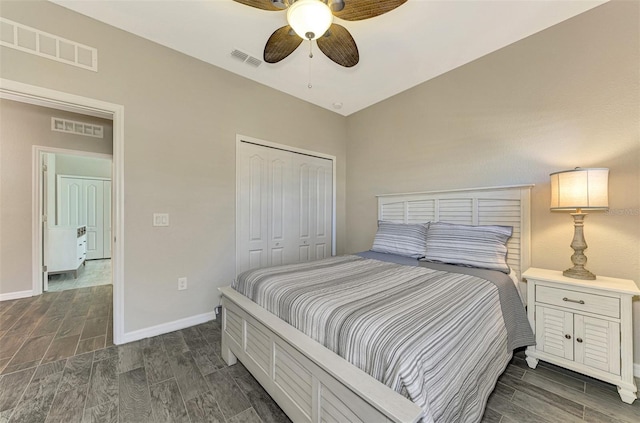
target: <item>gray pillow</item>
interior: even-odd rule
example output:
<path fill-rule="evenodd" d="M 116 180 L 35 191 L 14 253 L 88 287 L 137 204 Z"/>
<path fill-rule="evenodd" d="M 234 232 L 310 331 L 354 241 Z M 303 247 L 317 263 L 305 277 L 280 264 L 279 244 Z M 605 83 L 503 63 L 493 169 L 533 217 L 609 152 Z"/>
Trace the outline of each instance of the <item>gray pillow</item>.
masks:
<path fill-rule="evenodd" d="M 378 227 L 371 251 L 417 258 L 421 258 L 425 255 L 426 245 L 426 239 L 428 224 L 408 224 L 380 221 Z"/>
<path fill-rule="evenodd" d="M 500 271 L 508 274 L 510 270 L 506 260 L 508 250 L 506 244 L 512 234 L 513 228 L 509 226 L 476 226 L 452 224 L 440 222 L 432 222 L 429 227 L 426 244 L 426 251 L 424 260 Z"/>

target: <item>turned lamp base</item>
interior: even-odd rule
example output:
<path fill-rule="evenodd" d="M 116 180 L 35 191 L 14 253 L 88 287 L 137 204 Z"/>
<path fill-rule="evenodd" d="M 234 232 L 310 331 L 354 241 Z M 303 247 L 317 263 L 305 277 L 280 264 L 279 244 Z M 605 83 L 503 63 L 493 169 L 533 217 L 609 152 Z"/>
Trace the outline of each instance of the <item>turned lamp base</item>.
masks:
<path fill-rule="evenodd" d="M 562 272 L 564 276 L 577 279 L 590 280 L 595 280 L 597 276 L 584 268 L 588 258 L 583 254 L 587 247 L 583 232 L 585 214 L 578 210 L 578 213 L 571 213 L 574 219 L 574 237 L 571 244 L 571 248 L 575 251 L 571 258 L 572 262 L 575 266 Z"/>
<path fill-rule="evenodd" d="M 564 276 L 576 279 L 591 280 L 595 280 L 597 276 L 586 269 L 574 266 L 574 267 L 564 270 L 563 273 Z"/>

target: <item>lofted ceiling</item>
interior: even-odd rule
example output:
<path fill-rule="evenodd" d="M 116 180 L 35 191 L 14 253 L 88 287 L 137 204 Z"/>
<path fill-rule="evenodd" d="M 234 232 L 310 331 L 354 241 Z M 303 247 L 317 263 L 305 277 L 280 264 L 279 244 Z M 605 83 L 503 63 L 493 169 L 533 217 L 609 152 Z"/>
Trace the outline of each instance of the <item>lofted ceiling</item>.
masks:
<path fill-rule="evenodd" d="M 286 11 L 264 11 L 228 0 L 49 0 L 57 4 L 173 49 L 337 113 L 347 116 L 403 91 L 606 2 L 606 0 L 411 0 L 389 13 L 363 21 L 346 21 L 335 18 L 334 22 L 346 27 L 357 43 L 361 61 L 352 68 L 341 67 L 326 57 L 313 44 L 314 58 L 309 59 L 309 41 L 305 42 L 287 58 L 276 64 L 261 63 L 257 68 L 230 55 L 234 49 L 261 59 L 265 43 L 273 31 L 286 24 Z"/>

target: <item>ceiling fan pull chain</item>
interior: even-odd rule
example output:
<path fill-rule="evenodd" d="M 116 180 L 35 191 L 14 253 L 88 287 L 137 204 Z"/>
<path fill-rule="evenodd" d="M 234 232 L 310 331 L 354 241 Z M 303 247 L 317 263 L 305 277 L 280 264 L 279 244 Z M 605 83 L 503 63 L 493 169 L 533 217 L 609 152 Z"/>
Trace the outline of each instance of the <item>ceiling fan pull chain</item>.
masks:
<path fill-rule="evenodd" d="M 313 58 L 312 49 L 312 42 L 313 41 L 309 40 L 309 47 L 310 45 L 309 53 L 309 57 L 308 82 L 308 89 L 310 89 L 312 88 L 311 79 L 311 59 Z"/>

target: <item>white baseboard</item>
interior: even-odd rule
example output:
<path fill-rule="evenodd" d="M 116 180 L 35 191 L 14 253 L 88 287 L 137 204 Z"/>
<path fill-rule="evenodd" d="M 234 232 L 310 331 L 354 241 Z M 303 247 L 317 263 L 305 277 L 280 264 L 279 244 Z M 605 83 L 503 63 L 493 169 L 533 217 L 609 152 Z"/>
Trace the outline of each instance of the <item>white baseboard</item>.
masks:
<path fill-rule="evenodd" d="M 127 343 L 159 335 L 182 329 L 207 322 L 215 319 L 215 311 L 205 313 L 169 322 L 146 328 L 130 332 L 125 333 L 123 339 L 123 343 Z"/>
<path fill-rule="evenodd" d="M 20 291 L 1 294 L 0 295 L 0 301 L 4 301 L 17 299 L 29 297 L 33 296 L 33 290 L 28 290 L 24 291 Z"/>

